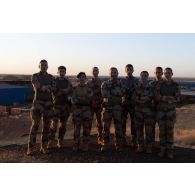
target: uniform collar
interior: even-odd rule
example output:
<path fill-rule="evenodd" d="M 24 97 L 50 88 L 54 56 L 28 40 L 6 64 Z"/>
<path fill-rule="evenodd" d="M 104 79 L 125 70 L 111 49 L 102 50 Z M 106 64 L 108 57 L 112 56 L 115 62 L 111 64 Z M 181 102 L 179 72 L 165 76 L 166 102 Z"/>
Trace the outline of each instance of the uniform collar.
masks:
<path fill-rule="evenodd" d="M 130 76 L 126 76 L 126 79 L 133 79 L 134 78 L 133 74 L 132 76 L 128 77 Z"/>
<path fill-rule="evenodd" d="M 57 79 L 61 80 L 65 80 L 66 78 L 67 77 L 62 78 L 58 76 L 57 75 Z"/>
<path fill-rule="evenodd" d="M 48 75 L 48 73 L 47 72 L 43 74 L 40 70 L 39 74 L 42 75 Z"/>

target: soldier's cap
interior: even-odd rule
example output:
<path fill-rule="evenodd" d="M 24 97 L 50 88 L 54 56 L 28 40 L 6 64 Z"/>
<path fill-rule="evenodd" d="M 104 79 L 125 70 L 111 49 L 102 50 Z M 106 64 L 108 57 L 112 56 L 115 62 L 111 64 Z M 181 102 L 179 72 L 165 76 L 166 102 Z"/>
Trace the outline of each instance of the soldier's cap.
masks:
<path fill-rule="evenodd" d="M 85 72 L 80 72 L 77 76 L 77 78 L 80 78 L 83 74 L 86 78 L 86 76 Z"/>

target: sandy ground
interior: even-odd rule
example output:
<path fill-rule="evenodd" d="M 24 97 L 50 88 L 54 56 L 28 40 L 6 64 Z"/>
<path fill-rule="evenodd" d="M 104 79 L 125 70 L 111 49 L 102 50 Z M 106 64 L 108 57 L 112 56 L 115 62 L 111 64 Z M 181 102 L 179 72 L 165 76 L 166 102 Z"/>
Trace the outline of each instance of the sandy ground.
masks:
<path fill-rule="evenodd" d="M 30 119 L 29 114 L 26 113 L 18 116 L 0 117 L 0 146 L 3 146 L 13 144 L 23 144 L 27 143 L 29 130 L 31 123 Z M 175 127 L 175 141 L 176 145 L 180 145 L 188 147 L 195 147 L 195 104 L 190 104 L 192 105 L 187 105 L 177 109 L 177 121 Z M 72 121 L 71 117 L 70 117 L 67 124 L 67 130 L 66 134 L 65 139 L 72 139 L 73 137 L 73 128 Z M 96 124 L 94 119 L 92 134 L 96 134 Z M 128 122 L 127 127 L 127 135 L 131 136 L 130 135 L 130 122 Z M 158 136 L 159 132 L 158 125 L 156 127 L 156 139 L 158 142 Z M 113 134 L 114 130 L 113 125 L 112 123 L 111 131 Z M 37 138 L 38 136 L 38 143 L 40 139 L 40 129 Z M 41 130 L 41 125 L 40 128 Z"/>
<path fill-rule="evenodd" d="M 96 124 L 94 119 L 91 139 L 90 148 L 89 152 L 80 152 L 76 153 L 72 152 L 73 139 L 73 127 L 72 122 L 70 117 L 67 124 L 67 132 L 65 138 L 65 148 L 60 150 L 61 149 L 53 149 L 49 155 L 42 155 L 38 152 L 34 156 L 30 157 L 26 155 L 29 129 L 31 124 L 29 114 L 26 113 L 22 115 L 18 116 L 0 117 L 0 162 L 32 162 L 36 163 L 43 162 L 54 162 L 56 163 L 61 162 L 66 162 L 70 163 L 75 162 L 93 162 L 91 163 L 106 162 L 124 163 L 131 162 L 143 163 L 152 162 L 158 163 L 167 162 L 177 162 L 181 163 L 186 162 L 195 162 L 195 122 L 194 118 L 195 114 L 195 104 L 191 105 L 187 105 L 177 109 L 177 121 L 175 127 L 175 143 L 176 147 L 175 152 L 176 158 L 171 161 L 166 159 L 162 159 L 157 156 L 158 150 L 159 152 L 158 143 L 154 151 L 154 153 L 150 155 L 144 154 L 137 154 L 132 148 L 128 147 L 121 153 L 117 153 L 114 149 L 112 144 L 110 151 L 106 153 L 101 153 L 99 147 L 96 143 Z M 37 136 L 38 140 L 37 149 L 39 152 L 40 142 L 40 129 Z M 158 141 L 158 135 L 159 133 L 158 126 L 156 126 L 156 141 Z M 130 136 L 130 128 L 127 128 L 127 135 Z M 111 130 L 112 134 L 115 131 L 112 124 Z M 129 121 L 127 126 L 130 127 Z"/>

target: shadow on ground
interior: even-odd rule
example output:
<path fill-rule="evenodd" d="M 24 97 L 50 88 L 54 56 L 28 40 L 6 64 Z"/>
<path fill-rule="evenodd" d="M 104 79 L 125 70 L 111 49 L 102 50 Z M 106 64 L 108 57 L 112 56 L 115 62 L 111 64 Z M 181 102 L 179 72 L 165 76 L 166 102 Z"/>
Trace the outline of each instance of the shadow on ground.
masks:
<path fill-rule="evenodd" d="M 44 155 L 39 152 L 39 144 L 36 145 L 37 151 L 33 156 L 27 156 L 26 153 L 27 149 L 27 145 L 11 145 L 0 147 L 0 162 L 13 163 L 195 163 L 195 150 L 191 149 L 184 148 L 178 147 L 175 148 L 175 160 L 162 159 L 157 156 L 159 149 L 158 147 L 154 148 L 153 154 L 137 154 L 131 147 L 126 147 L 123 152 L 116 152 L 112 146 L 108 152 L 101 152 L 99 146 L 96 145 L 96 136 L 91 136 L 90 146 L 88 152 L 81 152 L 83 151 L 75 152 L 72 151 L 72 147 L 73 141 L 71 140 L 66 140 L 64 149 L 58 149 L 56 148 L 52 149 L 48 155 Z"/>

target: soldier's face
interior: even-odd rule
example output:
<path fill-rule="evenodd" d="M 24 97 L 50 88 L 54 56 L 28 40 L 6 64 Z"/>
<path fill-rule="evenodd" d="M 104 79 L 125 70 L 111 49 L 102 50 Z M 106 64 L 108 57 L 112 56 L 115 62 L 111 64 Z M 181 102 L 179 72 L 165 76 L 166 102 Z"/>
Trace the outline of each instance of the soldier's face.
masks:
<path fill-rule="evenodd" d="M 98 77 L 99 73 L 99 70 L 97 69 L 93 69 L 92 73 L 94 77 Z"/>
<path fill-rule="evenodd" d="M 111 80 L 116 80 L 118 77 L 118 71 L 114 69 L 113 68 L 110 72 L 110 76 Z"/>
<path fill-rule="evenodd" d="M 130 67 L 127 67 L 125 70 L 128 76 L 132 76 L 132 75 L 134 71 L 134 69 Z"/>
<path fill-rule="evenodd" d="M 79 83 L 82 85 L 84 85 L 86 81 L 86 77 L 83 75 L 81 75 L 79 79 Z"/>
<path fill-rule="evenodd" d="M 42 62 L 39 67 L 41 72 L 47 72 L 48 67 L 48 63 L 46 62 Z"/>
<path fill-rule="evenodd" d="M 165 78 L 168 80 L 170 80 L 171 79 L 173 75 L 172 71 L 168 70 L 165 70 L 164 73 Z"/>
<path fill-rule="evenodd" d="M 60 77 L 65 77 L 66 73 L 66 70 L 62 69 L 58 70 L 58 73 Z"/>
<path fill-rule="evenodd" d="M 161 79 L 163 74 L 163 71 L 159 69 L 156 69 L 155 74 L 156 78 Z"/>
<path fill-rule="evenodd" d="M 140 73 L 142 74 L 140 76 L 142 81 L 147 81 L 148 79 L 148 74 L 144 73 Z"/>

